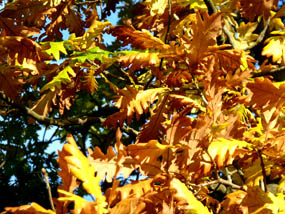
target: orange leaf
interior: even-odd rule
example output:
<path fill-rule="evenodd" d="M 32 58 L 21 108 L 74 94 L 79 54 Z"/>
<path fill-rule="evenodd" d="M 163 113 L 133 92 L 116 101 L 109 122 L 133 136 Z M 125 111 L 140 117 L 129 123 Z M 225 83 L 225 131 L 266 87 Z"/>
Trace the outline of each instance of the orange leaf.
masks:
<path fill-rule="evenodd" d="M 118 40 L 122 40 L 123 42 L 122 46 L 129 44 L 131 44 L 133 48 L 134 47 L 142 49 L 150 49 L 154 48 L 159 50 L 168 49 L 169 45 L 166 44 L 158 38 L 154 37 L 149 31 L 145 30 L 139 31 L 134 28 L 135 27 L 129 26 L 117 26 L 112 28 L 111 32 L 113 36 L 116 36 Z"/>
<path fill-rule="evenodd" d="M 18 214 L 55 214 L 55 212 L 51 210 L 47 210 L 36 203 L 33 202 L 29 205 L 24 205 L 17 207 L 6 207 L 4 212 L 2 213 L 5 214 L 11 213 Z"/>
<path fill-rule="evenodd" d="M 276 107 L 277 109 L 281 108 L 284 104 L 285 100 L 284 91 L 285 93 L 285 84 L 283 84 L 278 87 L 273 84 L 272 81 L 266 78 L 256 78 L 254 82 L 253 83 L 249 83 L 248 82 L 247 87 L 251 90 L 252 94 L 250 94 L 250 99 L 248 104 L 260 109 L 264 110 L 264 111 L 269 109 L 273 107 Z"/>

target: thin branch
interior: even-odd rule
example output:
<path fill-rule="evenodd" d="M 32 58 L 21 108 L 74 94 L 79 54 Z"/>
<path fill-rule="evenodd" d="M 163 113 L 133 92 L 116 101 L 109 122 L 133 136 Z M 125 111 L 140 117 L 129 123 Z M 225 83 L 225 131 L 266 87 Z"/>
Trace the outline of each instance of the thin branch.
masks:
<path fill-rule="evenodd" d="M 263 159 L 261 150 L 258 150 L 258 154 L 261 162 L 262 173 L 263 177 L 264 189 L 265 192 L 267 192 L 267 188 L 266 175 L 265 167 Z"/>
<path fill-rule="evenodd" d="M 30 116 L 41 124 L 50 125 L 54 125 L 62 127 L 66 126 L 77 125 L 82 125 L 94 123 L 101 123 L 103 120 L 103 118 L 97 117 L 86 117 L 88 116 L 81 117 L 67 118 L 65 119 L 51 118 L 40 115 L 31 109 L 21 104 L 17 103 L 5 95 L 4 92 L 0 91 L 0 100 L 2 100 L 7 103 L 17 108 L 22 111 L 26 114 Z"/>
<path fill-rule="evenodd" d="M 94 4 L 102 3 L 102 1 L 100 0 L 96 0 L 92 1 L 88 1 L 80 2 L 75 2 L 75 5 L 81 5 Z"/>
<path fill-rule="evenodd" d="M 206 5 L 207 6 L 209 15 L 212 15 L 213 13 L 217 13 L 218 11 L 214 4 L 212 0 L 204 0 L 204 2 Z"/>
<path fill-rule="evenodd" d="M 52 196 L 51 190 L 48 178 L 48 175 L 45 168 L 42 168 L 42 173 L 44 177 L 46 184 L 46 185 L 48 192 L 50 204 L 53 211 L 56 211 L 56 209 L 55 209 L 53 201 Z"/>
<path fill-rule="evenodd" d="M 252 76 L 253 78 L 267 76 L 276 74 L 276 73 L 285 71 L 285 66 L 281 66 L 281 67 L 274 69 L 270 70 L 270 71 L 257 72 L 251 73 L 254 75 Z"/>
<path fill-rule="evenodd" d="M 242 187 L 226 180 L 219 177 L 218 178 L 218 179 L 205 183 L 201 184 L 190 184 L 192 183 L 188 184 L 195 187 L 200 187 L 209 186 L 213 184 L 223 184 L 231 187 L 235 189 L 242 189 Z"/>

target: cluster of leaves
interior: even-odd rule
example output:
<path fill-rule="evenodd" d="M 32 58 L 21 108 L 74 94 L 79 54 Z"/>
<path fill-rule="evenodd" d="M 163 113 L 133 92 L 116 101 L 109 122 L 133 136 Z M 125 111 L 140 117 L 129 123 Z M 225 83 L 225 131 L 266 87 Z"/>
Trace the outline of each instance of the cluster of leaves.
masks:
<path fill-rule="evenodd" d="M 58 153 L 59 174 L 61 181 L 57 189 L 58 197 L 50 198 L 52 210 L 44 208 L 35 202 L 17 207 L 6 207 L 4 213 L 202 213 L 284 213 L 285 156 L 284 105 L 285 78 L 282 73 L 285 69 L 284 47 L 285 29 L 282 19 L 285 15 L 285 7 L 278 8 L 278 0 L 147 0 L 140 2 L 125 1 L 123 25 L 114 26 L 104 19 L 119 1 L 107 1 L 103 12 L 101 5 L 100 20 L 98 13 L 100 1 L 16 0 L 6 4 L 0 13 L 0 67 L 0 84 L 1 114 L 4 119 L 20 114 L 29 127 L 37 123 L 63 128 L 59 135 L 66 136 L 66 132 L 72 133 L 78 140 L 67 134 L 67 142 Z M 113 35 L 117 39 L 112 46 L 104 45 L 103 34 Z M 93 147 L 86 151 L 85 140 L 90 134 Z M 127 180 L 135 174 L 143 175 L 145 179 Z M 62 30 L 68 30 L 70 37 L 63 41 Z M 101 181 L 108 183 L 110 188 L 103 188 Z M 276 191 L 269 189 L 270 184 L 276 184 Z M 219 187 L 224 187 L 221 196 L 217 195 Z M 81 195 L 90 195 L 91 201 Z M 2 169 L 8 170 L 3 162 Z"/>

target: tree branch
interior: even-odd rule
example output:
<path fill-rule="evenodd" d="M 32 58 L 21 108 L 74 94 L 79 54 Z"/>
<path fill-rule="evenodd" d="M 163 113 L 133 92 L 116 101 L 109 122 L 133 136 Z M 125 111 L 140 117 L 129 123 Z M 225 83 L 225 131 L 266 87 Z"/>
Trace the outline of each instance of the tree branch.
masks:
<path fill-rule="evenodd" d="M 267 76 L 276 74 L 276 73 L 285 71 L 285 66 L 281 66 L 281 67 L 273 69 L 269 71 L 257 72 L 253 72 L 252 74 L 254 75 L 252 76 L 253 78 Z"/>
<path fill-rule="evenodd" d="M 75 125 L 84 125 L 86 124 L 104 122 L 104 119 L 99 117 L 88 117 L 86 116 L 82 117 L 78 117 L 62 119 L 58 119 L 46 117 L 37 113 L 31 109 L 25 106 L 14 101 L 5 95 L 3 91 L 0 91 L 0 99 L 7 103 L 8 104 L 20 110 L 37 121 L 41 124 L 48 125 L 54 125 L 62 127 L 66 126 Z"/>

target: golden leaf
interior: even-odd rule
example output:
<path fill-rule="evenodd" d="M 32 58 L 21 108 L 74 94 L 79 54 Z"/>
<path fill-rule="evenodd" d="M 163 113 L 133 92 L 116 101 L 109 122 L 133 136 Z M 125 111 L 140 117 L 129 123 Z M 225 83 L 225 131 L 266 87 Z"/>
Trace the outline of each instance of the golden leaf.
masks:
<path fill-rule="evenodd" d="M 55 212 L 51 210 L 47 210 L 36 203 L 33 202 L 29 205 L 24 205 L 17 207 L 6 207 L 4 212 L 1 213 L 5 214 L 11 213 L 20 214 L 55 214 Z"/>

